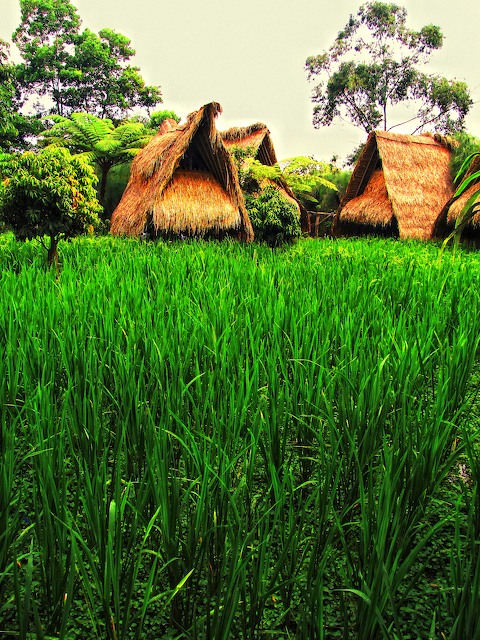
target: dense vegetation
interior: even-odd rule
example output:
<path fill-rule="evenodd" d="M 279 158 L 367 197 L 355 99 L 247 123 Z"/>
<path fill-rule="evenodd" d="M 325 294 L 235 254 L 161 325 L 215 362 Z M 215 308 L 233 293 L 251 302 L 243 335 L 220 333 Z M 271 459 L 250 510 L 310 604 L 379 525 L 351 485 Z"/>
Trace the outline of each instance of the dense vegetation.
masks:
<path fill-rule="evenodd" d="M 302 241 L 282 251 L 230 243 L 144 243 L 108 238 L 79 238 L 61 247 L 62 271 L 47 270 L 33 243 L 0 237 L 2 293 L 0 315 L 0 412 L 0 629 L 10 637 L 195 639 L 260 638 L 417 638 L 460 639 L 480 637 L 480 527 L 478 425 L 479 264 L 477 254 L 445 253 L 440 263 L 435 245 L 384 241 Z"/>

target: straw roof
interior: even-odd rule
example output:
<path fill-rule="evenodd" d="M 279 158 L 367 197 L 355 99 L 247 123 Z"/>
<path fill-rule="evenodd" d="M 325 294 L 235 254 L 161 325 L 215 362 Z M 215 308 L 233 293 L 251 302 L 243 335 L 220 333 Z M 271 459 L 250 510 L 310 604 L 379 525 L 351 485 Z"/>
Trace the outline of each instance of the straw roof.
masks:
<path fill-rule="evenodd" d="M 228 150 L 233 147 L 250 148 L 254 149 L 254 156 L 258 161 L 267 166 L 274 166 L 277 162 L 277 158 L 269 130 L 265 124 L 260 122 L 244 127 L 237 127 L 229 129 L 220 133 L 225 146 Z"/>
<path fill-rule="evenodd" d="M 130 179 L 120 202 L 112 215 L 111 232 L 117 235 L 138 235 L 151 226 L 156 233 L 163 232 L 202 234 L 206 232 L 238 230 L 244 239 L 250 242 L 253 238 L 253 230 L 248 216 L 234 163 L 215 127 L 215 118 L 221 111 L 220 104 L 212 102 L 189 115 L 185 124 L 163 127 L 152 140 L 135 158 L 132 163 Z"/>
<path fill-rule="evenodd" d="M 367 224 L 375 226 L 386 226 L 390 224 L 392 219 L 392 207 L 388 197 L 385 181 L 384 174 L 381 169 L 376 169 L 372 174 L 370 179 L 361 197 L 353 198 L 345 209 L 342 218 L 358 224 Z"/>
<path fill-rule="evenodd" d="M 439 237 L 446 236 L 453 228 L 455 222 L 461 213 L 468 200 L 479 188 L 480 178 L 477 178 L 459 198 L 455 199 L 452 197 L 446 204 L 439 215 L 435 225 L 435 235 Z M 464 177 L 467 178 L 480 170 L 480 157 L 476 156 L 472 161 Z M 474 216 L 470 221 L 467 226 L 473 228 L 480 228 L 480 213 Z"/>
<path fill-rule="evenodd" d="M 453 193 L 449 164 L 451 152 L 441 141 L 428 134 L 416 136 L 379 131 L 375 131 L 369 134 L 366 144 L 359 158 L 337 213 L 335 224 L 335 233 L 342 233 L 342 223 L 353 223 L 357 225 L 368 225 L 381 229 L 390 226 L 398 230 L 400 238 L 410 238 L 427 239 L 432 237 L 435 222 L 440 212 Z"/>

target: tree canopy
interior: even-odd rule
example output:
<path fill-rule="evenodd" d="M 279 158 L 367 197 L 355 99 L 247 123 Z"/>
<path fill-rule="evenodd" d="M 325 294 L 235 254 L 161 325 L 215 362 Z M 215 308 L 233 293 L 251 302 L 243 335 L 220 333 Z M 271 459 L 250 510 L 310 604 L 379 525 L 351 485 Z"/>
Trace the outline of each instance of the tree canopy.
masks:
<path fill-rule="evenodd" d="M 76 8 L 67 0 L 20 0 L 21 21 L 13 36 L 24 62 L 17 66 L 17 77 L 26 99 L 49 98 L 52 106 L 45 111 L 66 116 L 74 112 L 85 111 L 97 116 L 122 120 L 134 106 L 150 109 L 162 101 L 159 87 L 146 85 L 137 67 L 128 64 L 135 53 L 128 38 L 109 29 L 103 29 L 98 35 L 87 29 L 81 31 L 81 21 Z"/>
<path fill-rule="evenodd" d="M 351 15 L 345 27 L 340 31 L 331 47 L 319 55 L 309 57 L 306 62 L 307 77 L 316 83 L 312 95 L 314 106 L 313 123 L 315 127 L 328 126 L 338 117 L 346 119 L 366 132 L 382 127 L 385 131 L 401 124 L 412 123 L 412 133 L 418 132 L 427 126 L 443 133 L 461 130 L 472 102 L 467 85 L 463 82 L 425 73 L 423 68 L 432 52 L 441 48 L 444 36 L 438 26 L 428 25 L 417 31 L 406 28 L 406 10 L 398 5 L 374 1 L 361 5 L 356 16 Z M 392 124 L 391 108 L 401 104 L 408 106 L 410 110 L 401 123 Z"/>
<path fill-rule="evenodd" d="M 336 178 L 346 175 L 348 180 L 350 173 L 342 172 L 332 165 L 328 165 L 311 157 L 303 156 L 297 156 L 283 161 L 283 176 L 297 198 L 308 211 L 313 209 L 325 211 L 336 209 L 339 203 L 339 189 Z"/>

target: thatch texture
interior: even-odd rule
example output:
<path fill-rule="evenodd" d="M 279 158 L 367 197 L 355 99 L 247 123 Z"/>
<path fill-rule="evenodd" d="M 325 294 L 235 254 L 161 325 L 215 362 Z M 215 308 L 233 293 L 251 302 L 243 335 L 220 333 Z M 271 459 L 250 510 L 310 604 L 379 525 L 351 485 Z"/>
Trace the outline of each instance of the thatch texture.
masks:
<path fill-rule="evenodd" d="M 479 187 L 480 178 L 475 180 L 465 192 L 458 199 L 451 198 L 446 204 L 437 219 L 434 232 L 436 237 L 440 238 L 445 237 L 453 230 L 456 221 L 466 204 L 468 200 Z M 467 178 L 480 170 L 480 157 L 476 156 L 472 161 L 464 177 Z M 476 214 L 465 227 L 476 231 L 480 230 L 480 214 Z"/>
<path fill-rule="evenodd" d="M 388 226 L 391 222 L 393 211 L 392 206 L 388 198 L 388 194 L 386 188 L 384 174 L 381 169 L 376 169 L 373 173 L 362 195 L 352 199 L 344 209 L 342 217 L 345 221 L 376 226 Z"/>
<path fill-rule="evenodd" d="M 226 192 L 212 174 L 202 171 L 194 171 L 176 170 L 174 178 L 165 189 L 156 208 L 156 216 L 153 220 L 155 226 L 161 225 L 175 233 L 179 234 L 185 231 L 190 234 L 195 233 L 200 229 L 226 229 L 239 228 L 241 221 L 239 209 L 233 203 Z"/>
<path fill-rule="evenodd" d="M 256 123 L 245 127 L 237 127 L 221 132 L 220 134 L 227 149 L 231 149 L 232 147 L 251 148 L 254 152 L 253 157 L 266 166 L 272 166 L 276 164 L 277 160 L 275 151 L 269 130 L 264 123 Z"/>
<path fill-rule="evenodd" d="M 233 161 L 223 144 L 215 125 L 215 116 L 222 111 L 219 103 L 210 103 L 188 116 L 185 124 L 173 127 L 165 132 L 160 131 L 146 147 L 137 155 L 132 163 L 130 179 L 121 200 L 112 217 L 111 232 L 116 235 L 138 235 L 148 228 L 152 228 L 155 233 L 185 233 L 202 235 L 214 231 L 238 231 L 246 241 L 253 240 L 253 232 Z M 181 197 L 185 197 L 185 207 L 181 206 Z M 196 171 L 198 176 L 192 177 Z"/>
<path fill-rule="evenodd" d="M 449 168 L 450 150 L 440 141 L 429 135 L 416 136 L 376 131 L 371 133 L 353 172 L 348 186 L 337 213 L 334 227 L 337 236 L 343 233 L 342 226 L 344 222 L 362 226 L 366 225 L 381 232 L 386 227 L 397 229 L 400 238 L 432 239 L 435 222 L 440 212 L 453 193 L 453 187 Z M 383 183 L 380 177 L 379 171 L 383 175 Z"/>

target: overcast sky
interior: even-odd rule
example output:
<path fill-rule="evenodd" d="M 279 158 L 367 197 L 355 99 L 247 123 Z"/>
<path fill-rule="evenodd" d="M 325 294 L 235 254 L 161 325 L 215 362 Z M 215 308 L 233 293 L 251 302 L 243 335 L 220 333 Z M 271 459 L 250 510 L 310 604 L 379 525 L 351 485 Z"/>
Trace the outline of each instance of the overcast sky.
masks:
<path fill-rule="evenodd" d="M 96 31 L 108 27 L 130 37 L 137 54 L 134 60 L 148 84 L 161 85 L 164 102 L 160 108 L 172 109 L 183 119 L 188 113 L 213 100 L 222 104 L 223 114 L 218 121 L 219 130 L 264 121 L 271 131 L 278 158 L 283 159 L 296 155 L 312 155 L 327 162 L 334 153 L 345 157 L 365 136 L 359 130 L 339 120 L 329 127 L 316 130 L 312 124 L 311 84 L 307 82 L 304 64 L 307 56 L 317 54 L 328 48 L 351 14 L 355 14 L 362 3 L 348 0 L 175 0 L 70 0 L 77 8 L 84 27 Z M 398 4 L 408 9 L 407 26 L 416 29 L 431 23 L 441 26 L 445 39 L 442 49 L 432 54 L 426 71 L 466 81 L 476 102 L 466 122 L 469 132 L 480 137 L 480 0 L 465 0 L 461 2 L 430 0 L 398 0 Z M 10 41 L 12 32 L 20 24 L 19 0 L 1 0 L 0 38 Z"/>

